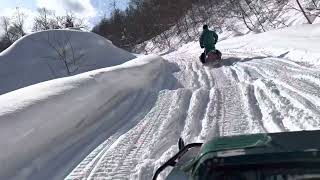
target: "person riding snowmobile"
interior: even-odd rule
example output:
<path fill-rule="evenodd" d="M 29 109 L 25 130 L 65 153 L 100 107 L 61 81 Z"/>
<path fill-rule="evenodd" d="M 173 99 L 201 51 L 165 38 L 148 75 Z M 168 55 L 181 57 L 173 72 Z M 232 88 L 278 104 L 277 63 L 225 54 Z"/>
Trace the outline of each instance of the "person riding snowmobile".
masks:
<path fill-rule="evenodd" d="M 215 31 L 212 31 L 208 29 L 208 25 L 203 25 L 203 31 L 200 37 L 200 47 L 205 49 L 204 53 L 201 54 L 201 60 L 203 60 L 202 62 L 204 62 L 205 55 L 206 56 L 210 51 L 214 51 L 216 50 L 215 45 L 216 44 L 218 40 L 218 36 Z"/>
<path fill-rule="evenodd" d="M 218 40 L 218 36 L 215 31 L 212 31 L 208 29 L 208 25 L 203 25 L 203 31 L 200 37 L 200 46 L 201 48 L 205 48 L 205 52 L 207 53 L 213 50 L 215 50 L 215 44 L 216 44 Z"/>

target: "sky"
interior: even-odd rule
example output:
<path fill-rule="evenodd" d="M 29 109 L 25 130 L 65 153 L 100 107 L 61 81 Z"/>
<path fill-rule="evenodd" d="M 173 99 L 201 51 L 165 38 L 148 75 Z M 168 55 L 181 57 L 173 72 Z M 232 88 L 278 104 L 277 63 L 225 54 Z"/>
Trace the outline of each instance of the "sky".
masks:
<path fill-rule="evenodd" d="M 110 14 L 111 10 L 111 4 L 114 0 L 0 0 L 0 16 L 11 16 L 15 11 L 17 7 L 26 15 L 26 21 L 25 28 L 27 32 L 31 32 L 34 17 L 37 15 L 37 8 L 41 8 L 44 7 L 50 10 L 54 10 L 57 15 L 63 15 L 67 12 L 72 12 L 78 17 L 85 19 L 89 27 L 93 27 L 101 18 Z M 129 0 L 116 0 L 116 3 L 119 9 L 124 9 L 127 7 Z"/>

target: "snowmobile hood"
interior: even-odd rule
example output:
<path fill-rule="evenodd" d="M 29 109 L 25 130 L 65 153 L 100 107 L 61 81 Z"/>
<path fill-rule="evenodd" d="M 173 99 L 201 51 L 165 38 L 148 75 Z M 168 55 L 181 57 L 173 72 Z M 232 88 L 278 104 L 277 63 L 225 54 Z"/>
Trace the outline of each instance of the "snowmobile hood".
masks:
<path fill-rule="evenodd" d="M 290 165 L 307 167 L 310 169 L 319 169 L 320 161 L 320 144 L 313 141 L 312 140 L 320 137 L 320 131 L 301 131 L 299 132 L 288 132 L 264 134 L 258 134 L 223 137 L 214 138 L 203 145 L 199 154 L 192 162 L 192 166 L 190 163 L 188 169 L 183 169 L 190 171 L 194 179 L 202 179 L 200 177 L 209 172 L 208 169 L 227 169 L 229 168 L 234 169 L 241 169 L 245 171 L 251 168 L 261 168 L 266 167 L 275 168 L 286 167 Z"/>
<path fill-rule="evenodd" d="M 271 141 L 271 137 L 266 134 L 247 134 L 249 135 L 234 136 L 218 137 L 214 138 L 202 145 L 200 152 L 197 157 L 196 157 L 191 161 L 180 168 L 184 171 L 187 172 L 192 170 L 194 166 L 197 166 L 197 164 L 201 164 L 206 157 L 208 156 L 212 157 L 217 156 L 221 156 L 226 155 L 231 156 L 243 154 L 245 153 L 245 149 L 249 148 L 267 146 Z"/>
<path fill-rule="evenodd" d="M 320 130 L 317 131 L 307 131 L 285 132 L 278 133 L 260 134 L 253 134 L 233 136 L 220 137 L 214 138 L 204 144 L 202 147 L 198 157 L 199 158 L 204 155 L 210 153 L 221 153 L 226 151 L 245 150 L 247 154 L 262 154 L 266 153 L 289 152 L 299 151 L 314 150 L 320 150 L 320 143 L 316 143 L 312 140 L 320 138 Z"/>
<path fill-rule="evenodd" d="M 208 153 L 226 150 L 241 149 L 257 147 L 262 146 L 266 146 L 270 143 L 272 138 L 266 134 L 255 134 L 251 135 L 231 136 L 215 138 L 205 143 L 201 149 L 201 153 L 200 156 L 202 156 Z"/>
<path fill-rule="evenodd" d="M 320 130 L 314 131 L 306 131 L 288 132 L 261 134 L 242 135 L 225 137 L 216 137 L 203 144 L 197 144 L 197 147 L 201 147 L 196 155 L 190 157 L 189 161 L 182 161 L 182 155 L 175 158 L 170 159 L 170 161 L 166 162 L 167 166 L 163 166 L 157 170 L 157 175 L 166 167 L 170 165 L 174 167 L 174 171 L 168 176 L 168 179 L 177 172 L 183 172 L 184 175 L 195 180 L 220 179 L 226 179 L 222 177 L 227 177 L 235 175 L 250 177 L 244 179 L 260 179 L 256 174 L 261 174 L 267 177 L 284 176 L 314 175 L 320 179 L 320 144 L 316 141 L 320 136 Z M 186 147 L 191 147 L 192 143 L 185 146 Z M 178 154 L 185 151 L 185 147 Z"/>

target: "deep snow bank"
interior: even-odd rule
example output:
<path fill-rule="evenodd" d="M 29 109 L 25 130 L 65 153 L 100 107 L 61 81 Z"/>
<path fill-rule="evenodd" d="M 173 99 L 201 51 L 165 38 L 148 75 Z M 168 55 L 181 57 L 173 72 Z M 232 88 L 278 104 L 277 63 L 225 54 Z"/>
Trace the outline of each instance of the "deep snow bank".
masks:
<path fill-rule="evenodd" d="M 63 60 L 67 62 L 68 67 L 71 74 L 76 74 L 96 69 L 118 65 L 136 57 L 130 53 L 116 47 L 108 40 L 100 36 L 93 33 L 73 30 L 51 30 L 49 31 L 44 31 L 31 34 L 24 37 L 19 40 L 6 50 L 0 54 L 0 94 L 12 91 L 29 85 L 34 84 L 48 80 L 63 77 L 67 75 L 67 67 Z"/>
<path fill-rule="evenodd" d="M 239 52 L 243 52 L 246 57 L 249 54 L 255 55 L 255 52 L 264 52 L 266 56 L 277 56 L 283 58 L 287 58 L 295 61 L 306 62 L 318 65 L 320 64 L 320 53 L 319 49 L 320 45 L 320 24 L 309 25 L 305 24 L 307 25 L 302 25 L 285 28 L 278 30 L 269 31 L 264 33 L 249 35 L 228 39 L 217 44 L 218 48 L 223 49 L 225 53 L 228 53 L 228 50 Z"/>
<path fill-rule="evenodd" d="M 118 102 L 120 97 L 124 97 L 130 95 L 134 90 L 151 88 L 153 82 L 159 75 L 162 72 L 164 64 L 162 58 L 154 55 L 147 56 L 138 58 L 118 66 L 97 70 L 69 77 L 49 81 L 37 84 L 8 93 L 0 96 L 0 179 L 9 179 L 7 178 L 21 179 L 30 178 L 31 173 L 38 173 L 39 169 L 50 164 L 50 160 L 74 144 L 85 139 L 87 130 L 96 131 L 92 127 L 99 123 L 100 116 L 106 113 L 112 113 L 113 104 Z"/>

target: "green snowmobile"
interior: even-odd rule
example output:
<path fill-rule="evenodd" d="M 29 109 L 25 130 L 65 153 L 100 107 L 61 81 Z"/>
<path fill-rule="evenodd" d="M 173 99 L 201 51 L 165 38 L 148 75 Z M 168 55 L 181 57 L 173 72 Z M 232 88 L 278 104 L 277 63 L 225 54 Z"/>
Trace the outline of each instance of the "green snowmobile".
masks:
<path fill-rule="evenodd" d="M 153 180 L 156 180 L 158 176 L 165 168 L 170 166 L 175 167 L 166 178 L 167 180 L 174 179 L 213 180 L 297 180 L 311 180 L 320 179 L 320 141 L 318 141 L 320 137 L 320 130 L 315 131 L 285 132 L 280 133 L 258 134 L 245 135 L 221 137 L 214 138 L 206 143 L 196 143 L 185 145 L 181 137 L 178 142 L 179 148 L 179 152 L 160 167 L 158 168 L 153 177 Z"/>

